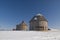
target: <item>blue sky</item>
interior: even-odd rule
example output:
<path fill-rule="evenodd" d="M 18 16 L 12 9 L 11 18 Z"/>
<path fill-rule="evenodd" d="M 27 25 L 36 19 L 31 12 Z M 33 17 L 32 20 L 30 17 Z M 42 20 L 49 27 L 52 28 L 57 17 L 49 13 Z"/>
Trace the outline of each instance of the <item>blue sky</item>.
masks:
<path fill-rule="evenodd" d="M 22 23 L 20 22 L 23 20 L 28 24 L 30 19 L 35 15 L 39 13 L 43 14 L 47 19 L 48 21 L 48 27 L 51 28 L 55 28 L 60 29 L 60 0 L 0 0 L 0 28 L 9 28 L 7 29 L 15 28 L 16 24 Z"/>

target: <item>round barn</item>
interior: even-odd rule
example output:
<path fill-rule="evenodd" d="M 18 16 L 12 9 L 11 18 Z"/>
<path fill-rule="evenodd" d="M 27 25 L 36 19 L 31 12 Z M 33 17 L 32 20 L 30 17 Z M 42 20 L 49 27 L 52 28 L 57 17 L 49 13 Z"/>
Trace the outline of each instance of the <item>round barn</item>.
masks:
<path fill-rule="evenodd" d="M 48 29 L 48 22 L 46 18 L 41 14 L 39 14 L 35 15 L 29 22 L 30 24 L 30 28 L 29 29 L 33 31 L 47 31 Z"/>

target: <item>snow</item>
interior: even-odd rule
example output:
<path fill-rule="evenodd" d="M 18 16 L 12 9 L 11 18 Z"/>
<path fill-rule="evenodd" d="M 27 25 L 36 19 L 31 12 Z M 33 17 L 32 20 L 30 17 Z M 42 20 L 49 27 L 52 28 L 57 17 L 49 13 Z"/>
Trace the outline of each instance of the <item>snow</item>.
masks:
<path fill-rule="evenodd" d="M 40 13 L 38 13 L 37 16 L 44 16 Z"/>
<path fill-rule="evenodd" d="M 0 40 L 60 40 L 60 30 L 54 30 L 56 31 L 52 30 L 54 31 L 0 31 Z"/>
<path fill-rule="evenodd" d="M 37 20 L 37 17 L 35 17 L 34 20 Z"/>

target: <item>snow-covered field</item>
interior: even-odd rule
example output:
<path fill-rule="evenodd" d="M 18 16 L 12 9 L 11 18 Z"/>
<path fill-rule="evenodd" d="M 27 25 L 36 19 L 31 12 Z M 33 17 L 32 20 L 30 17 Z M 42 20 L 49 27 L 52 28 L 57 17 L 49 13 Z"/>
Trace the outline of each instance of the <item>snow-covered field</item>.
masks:
<path fill-rule="evenodd" d="M 44 32 L 40 31 L 0 31 L 0 40 L 60 40 L 60 31 L 56 30 L 58 31 L 51 31 L 45 32 L 43 31 Z"/>

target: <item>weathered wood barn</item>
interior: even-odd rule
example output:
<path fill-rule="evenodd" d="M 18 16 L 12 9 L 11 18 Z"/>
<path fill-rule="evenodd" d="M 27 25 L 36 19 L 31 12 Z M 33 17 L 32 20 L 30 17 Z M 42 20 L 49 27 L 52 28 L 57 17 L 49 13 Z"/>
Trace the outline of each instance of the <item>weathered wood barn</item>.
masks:
<path fill-rule="evenodd" d="M 37 15 L 33 17 L 30 21 L 30 29 L 29 27 L 30 30 L 41 31 L 47 31 L 48 29 L 48 22 L 46 18 L 41 14 L 37 14 Z"/>

